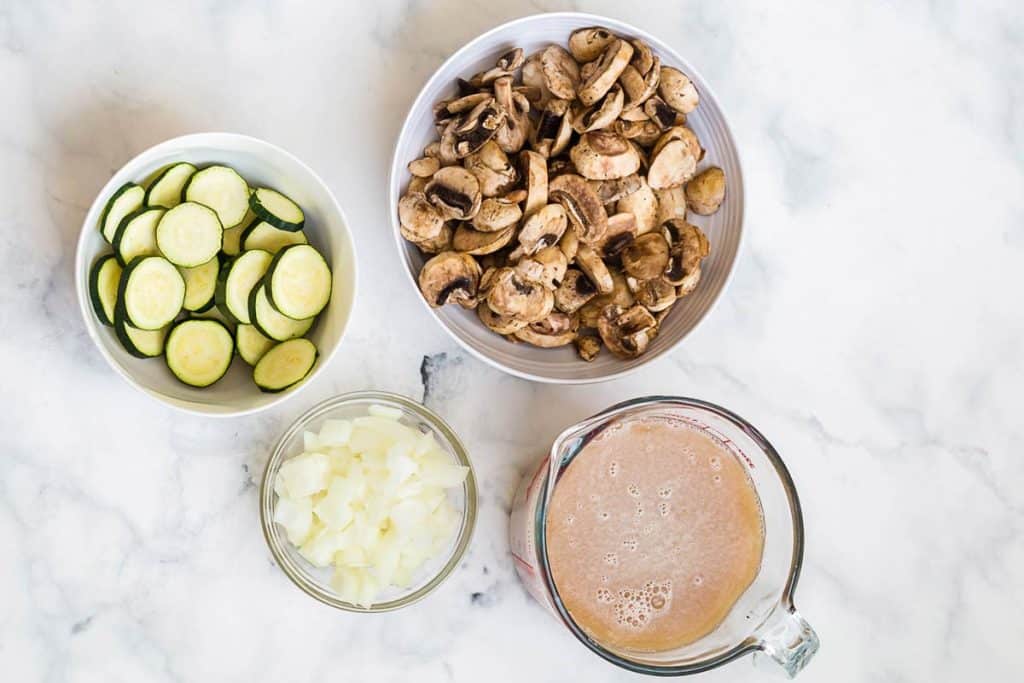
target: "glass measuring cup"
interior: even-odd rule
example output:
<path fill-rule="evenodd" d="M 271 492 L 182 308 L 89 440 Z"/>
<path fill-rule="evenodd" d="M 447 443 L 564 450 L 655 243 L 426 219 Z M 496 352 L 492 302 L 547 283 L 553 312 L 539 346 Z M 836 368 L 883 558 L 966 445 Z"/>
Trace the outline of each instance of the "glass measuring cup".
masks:
<path fill-rule="evenodd" d="M 780 457 L 764 436 L 742 418 L 719 406 L 690 398 L 651 396 L 621 403 L 562 432 L 535 471 L 525 476 L 514 499 L 510 522 L 510 543 L 519 576 L 530 593 L 554 614 L 584 645 L 608 661 L 635 672 L 657 675 L 685 675 L 711 669 L 753 652 L 756 665 L 776 663 L 791 677 L 801 670 L 818 649 L 820 639 L 794 607 L 793 592 L 801 569 L 803 550 L 803 523 L 799 501 L 791 478 Z M 614 423 L 653 416 L 681 420 L 707 433 L 730 449 L 746 470 L 759 497 L 764 517 L 764 547 L 761 565 L 755 578 L 724 619 L 712 632 L 691 644 L 670 651 L 644 652 L 606 646 L 593 639 L 574 621 L 559 596 L 548 562 L 546 540 L 547 510 L 561 474 L 590 439 Z"/>

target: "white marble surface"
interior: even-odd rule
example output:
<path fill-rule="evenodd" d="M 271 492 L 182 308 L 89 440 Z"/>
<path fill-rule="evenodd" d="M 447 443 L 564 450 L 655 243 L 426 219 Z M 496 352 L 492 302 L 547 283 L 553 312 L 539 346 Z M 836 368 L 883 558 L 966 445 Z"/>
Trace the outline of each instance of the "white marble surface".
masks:
<path fill-rule="evenodd" d="M 492 681 L 637 680 L 591 656 L 526 596 L 517 582 L 506 547 L 506 517 L 514 485 L 562 427 L 623 398 L 658 392 L 697 396 L 727 405 L 757 424 L 781 450 L 803 495 L 808 549 L 796 601 L 824 641 L 802 681 L 1019 681 L 1018 651 L 1024 640 L 1024 436 L 1018 411 L 1024 382 L 1024 99 L 1024 10 L 1007 2 L 546 2 L 194 2 L 168 3 L 4 1 L 0 6 L 0 185 L 5 189 L 0 254 L 0 369 L 5 380 L 0 415 L 0 678 L 6 681 Z M 563 388 L 535 385 L 501 375 L 461 352 L 414 299 L 393 252 L 384 198 L 387 162 L 404 111 L 429 73 L 462 42 L 503 20 L 538 11 L 575 8 L 612 15 L 655 32 L 673 44 L 712 81 L 734 126 L 746 164 L 749 237 L 733 285 L 716 311 L 678 352 L 629 378 L 600 386 Z M 312 165 L 336 192 L 349 214 L 364 261 L 363 292 L 346 347 L 321 379 L 293 402 L 258 417 L 223 422 L 183 416 L 139 396 L 107 367 L 84 333 L 71 282 L 74 241 L 86 208 L 111 173 L 135 153 L 170 136 L 204 130 L 239 131 L 279 143 Z M 273 565 L 259 530 L 254 484 L 273 438 L 300 412 L 329 395 L 372 386 L 425 399 L 449 420 L 470 445 L 483 486 L 476 541 L 454 579 L 414 609 L 375 618 L 340 614 L 303 597 Z M 746 660 L 703 676 L 706 681 L 762 681 Z"/>

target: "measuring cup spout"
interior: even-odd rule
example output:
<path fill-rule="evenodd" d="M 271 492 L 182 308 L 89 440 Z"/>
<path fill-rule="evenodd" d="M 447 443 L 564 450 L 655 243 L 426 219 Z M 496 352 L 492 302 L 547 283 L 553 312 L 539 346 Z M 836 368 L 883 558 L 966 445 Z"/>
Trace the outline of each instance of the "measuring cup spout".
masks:
<path fill-rule="evenodd" d="M 799 614 L 793 606 L 780 603 L 759 632 L 759 651 L 754 655 L 755 667 L 777 671 L 780 666 L 791 679 L 804 668 L 819 648 L 820 642 L 816 633 L 807 621 Z"/>

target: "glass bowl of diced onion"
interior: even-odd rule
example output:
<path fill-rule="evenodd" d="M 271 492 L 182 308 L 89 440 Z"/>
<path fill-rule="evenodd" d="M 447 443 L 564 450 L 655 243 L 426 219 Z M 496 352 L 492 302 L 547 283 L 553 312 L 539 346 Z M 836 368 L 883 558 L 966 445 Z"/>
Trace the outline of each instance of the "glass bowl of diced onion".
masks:
<path fill-rule="evenodd" d="M 266 466 L 259 495 L 262 530 L 277 564 L 298 587 L 313 598 L 339 609 L 357 612 L 385 612 L 413 604 L 437 588 L 457 566 L 469 544 L 477 512 L 477 487 L 466 449 L 448 425 L 427 407 L 397 394 L 369 391 L 341 395 L 319 404 L 297 419 L 279 440 Z"/>

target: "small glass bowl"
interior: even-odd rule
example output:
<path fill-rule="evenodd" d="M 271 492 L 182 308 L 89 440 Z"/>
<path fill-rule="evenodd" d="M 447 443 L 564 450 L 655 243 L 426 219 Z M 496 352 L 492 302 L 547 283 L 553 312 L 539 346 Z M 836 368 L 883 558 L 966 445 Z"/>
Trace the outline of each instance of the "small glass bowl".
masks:
<path fill-rule="evenodd" d="M 374 391 L 363 391 L 341 395 L 327 400 L 312 408 L 294 422 L 279 440 L 266 466 L 260 487 L 260 517 L 265 538 L 277 564 L 295 585 L 308 595 L 330 606 L 347 611 L 369 613 L 396 610 L 419 601 L 439 586 L 459 563 L 470 542 L 477 514 L 477 489 L 473 469 L 465 448 L 451 428 L 436 414 L 421 404 L 396 394 Z M 341 600 L 330 584 L 332 568 L 318 568 L 309 563 L 288 540 L 283 529 L 272 520 L 276 496 L 272 485 L 282 464 L 303 451 L 303 431 L 318 431 L 325 419 L 349 419 L 366 415 L 371 404 L 400 409 L 402 415 L 401 422 L 425 433 L 430 431 L 439 445 L 459 464 L 470 468 L 462 489 L 450 489 L 449 495 L 456 510 L 461 513 L 461 525 L 447 551 L 428 561 L 418 570 L 413 582 L 407 589 L 388 587 L 381 592 L 381 602 L 366 608 Z"/>

